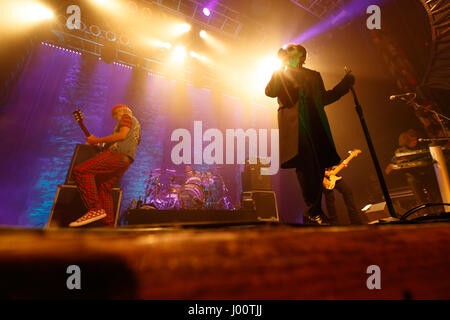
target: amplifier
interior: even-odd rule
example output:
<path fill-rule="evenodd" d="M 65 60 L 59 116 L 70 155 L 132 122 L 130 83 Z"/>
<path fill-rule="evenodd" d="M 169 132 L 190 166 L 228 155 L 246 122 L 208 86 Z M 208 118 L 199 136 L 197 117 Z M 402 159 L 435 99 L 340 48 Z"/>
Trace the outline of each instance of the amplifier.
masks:
<path fill-rule="evenodd" d="M 277 206 L 276 195 L 274 191 L 252 190 L 254 191 L 241 192 L 241 205 L 250 203 L 253 202 L 253 207 L 256 213 L 258 220 L 263 221 L 279 221 L 279 218 Z"/>
<path fill-rule="evenodd" d="M 69 168 L 66 176 L 65 185 L 75 185 L 75 181 L 74 181 L 72 173 L 74 167 L 91 158 L 95 156 L 100 152 L 99 148 L 91 145 L 85 144 L 77 144 L 75 148 Z M 118 179 L 116 183 L 112 187 L 119 188 L 120 186 L 120 179 Z"/>
<path fill-rule="evenodd" d="M 56 194 L 51 212 L 47 224 L 46 228 L 59 227 L 68 227 L 68 225 L 86 213 L 87 209 L 82 200 L 79 192 L 77 186 L 71 185 L 59 185 Z M 122 190 L 119 188 L 112 188 L 114 211 L 114 227 L 116 227 L 119 213 L 122 195 Z M 86 225 L 86 227 L 103 227 L 103 219 Z"/>
<path fill-rule="evenodd" d="M 244 167 L 244 171 L 241 173 L 242 185 L 242 191 L 245 192 L 255 190 L 265 190 L 270 191 L 272 190 L 271 179 L 271 175 L 261 175 L 261 168 L 265 167 L 269 167 L 269 165 L 262 165 L 258 160 L 258 164 L 249 164 L 248 158 Z"/>
<path fill-rule="evenodd" d="M 74 167 L 91 158 L 98 154 L 99 152 L 98 148 L 95 147 L 91 145 L 83 144 L 77 144 L 74 151 L 68 171 L 66 176 L 65 185 L 75 185 L 75 182 L 72 176 L 72 172 Z"/>

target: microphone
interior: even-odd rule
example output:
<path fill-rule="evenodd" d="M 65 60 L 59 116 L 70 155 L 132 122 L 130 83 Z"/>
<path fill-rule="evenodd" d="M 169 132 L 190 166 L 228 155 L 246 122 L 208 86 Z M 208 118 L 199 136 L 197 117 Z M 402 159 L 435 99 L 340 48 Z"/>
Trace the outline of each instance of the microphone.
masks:
<path fill-rule="evenodd" d="M 394 100 L 403 98 L 407 98 L 409 97 L 413 98 L 417 95 L 414 93 L 403 93 L 405 94 L 391 95 L 389 98 L 389 100 L 393 101 Z"/>

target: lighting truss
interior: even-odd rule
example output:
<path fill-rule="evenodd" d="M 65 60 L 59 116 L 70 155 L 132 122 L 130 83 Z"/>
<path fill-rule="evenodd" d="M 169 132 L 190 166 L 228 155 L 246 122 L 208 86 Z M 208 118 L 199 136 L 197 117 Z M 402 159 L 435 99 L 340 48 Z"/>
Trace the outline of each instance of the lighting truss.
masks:
<path fill-rule="evenodd" d="M 448 80 L 450 77 L 450 3 L 446 0 L 421 0 L 422 3 L 427 13 L 431 29 L 432 37 L 432 50 L 427 69 L 424 77 L 421 86 L 425 87 L 450 89 L 450 85 Z"/>
<path fill-rule="evenodd" d="M 290 1 L 321 20 L 329 17 L 343 7 L 349 0 L 290 0 Z"/>
<path fill-rule="evenodd" d="M 252 35 L 252 39 L 258 39 L 262 42 L 266 39 L 267 31 L 263 25 L 241 14 L 237 11 L 220 3 L 216 4 L 214 9 L 209 16 L 205 16 L 202 11 L 204 4 L 194 0 L 139 0 L 142 2 L 154 6 L 171 13 L 182 17 L 203 27 L 228 36 L 236 38 L 240 38 L 248 40 L 248 35 Z M 251 31 L 246 30 L 251 29 Z"/>
<path fill-rule="evenodd" d="M 266 39 L 267 33 L 262 25 L 232 9 L 219 3 L 217 3 L 209 18 L 202 13 L 203 4 L 194 0 L 140 0 L 130 1 L 122 0 L 131 13 L 149 16 L 159 12 L 169 16 L 178 16 L 189 22 L 200 26 L 204 29 L 210 30 L 233 39 L 247 41 L 255 39 L 261 43 Z M 158 53 L 143 57 L 136 49 L 136 44 L 118 30 L 104 30 L 100 27 L 84 20 L 80 32 L 73 32 L 65 27 L 65 17 L 60 15 L 56 27 L 52 31 L 57 35 L 57 39 L 47 41 L 48 43 L 84 53 L 94 55 L 100 58 L 106 50 L 113 50 L 113 58 L 114 62 L 132 67 L 137 67 L 157 75 L 161 75 L 158 70 L 165 62 Z M 211 83 L 218 82 L 215 78 L 207 69 L 203 68 L 201 73 L 206 82 Z M 193 71 L 185 70 L 186 78 Z"/>

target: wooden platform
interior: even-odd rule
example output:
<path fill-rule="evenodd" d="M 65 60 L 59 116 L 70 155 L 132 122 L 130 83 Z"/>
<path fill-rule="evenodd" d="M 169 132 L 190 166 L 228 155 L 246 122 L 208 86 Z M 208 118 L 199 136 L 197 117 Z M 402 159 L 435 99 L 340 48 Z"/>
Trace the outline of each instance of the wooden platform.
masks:
<path fill-rule="evenodd" d="M 143 299 L 410 299 L 450 299 L 450 229 L 448 223 L 412 225 L 344 227 L 309 227 L 264 223 L 259 224 L 208 228 L 132 229 L 33 230 L 6 228 L 0 230 L 0 271 L 3 279 L 0 283 L 0 298 L 120 298 Z M 69 265 L 77 265 L 81 268 L 82 290 L 68 290 L 66 286 L 67 275 L 66 270 Z M 381 267 L 381 290 L 369 290 L 366 285 L 367 269 L 371 264 Z"/>

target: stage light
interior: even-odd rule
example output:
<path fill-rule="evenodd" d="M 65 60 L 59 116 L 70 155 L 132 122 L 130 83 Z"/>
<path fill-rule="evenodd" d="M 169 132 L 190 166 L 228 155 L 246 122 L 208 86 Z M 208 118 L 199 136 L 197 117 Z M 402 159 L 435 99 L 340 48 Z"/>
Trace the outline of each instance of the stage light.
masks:
<path fill-rule="evenodd" d="M 28 1 L 26 2 L 22 2 L 10 4 L 11 6 L 9 10 L 11 17 L 15 22 L 24 23 L 30 23 L 37 22 L 54 18 L 54 13 L 50 9 L 39 3 L 35 2 Z"/>
<path fill-rule="evenodd" d="M 167 42 L 155 41 L 153 41 L 152 40 L 151 45 L 158 47 L 167 48 L 165 49 L 170 49 L 172 48 L 172 44 Z"/>
<path fill-rule="evenodd" d="M 194 58 L 200 58 L 200 55 L 193 51 L 190 51 L 190 56 Z"/>
<path fill-rule="evenodd" d="M 191 27 L 189 24 L 185 23 L 181 24 L 178 24 L 175 28 L 178 33 L 184 33 L 190 31 Z"/>
<path fill-rule="evenodd" d="M 204 15 L 209 17 L 211 13 L 209 9 L 205 7 L 204 9 L 203 7 L 203 13 Z"/>
<path fill-rule="evenodd" d="M 261 59 L 258 65 L 259 73 L 265 75 L 270 75 L 275 71 L 281 68 L 282 64 L 281 60 L 278 59 L 273 57 L 272 57 Z"/>
<path fill-rule="evenodd" d="M 189 53 L 191 57 L 199 60 L 206 61 L 207 59 L 206 57 L 197 53 L 193 51 L 189 51 L 191 52 Z"/>
<path fill-rule="evenodd" d="M 281 69 L 282 65 L 281 61 L 275 57 L 270 56 L 264 58 L 257 61 L 253 64 L 253 71 L 249 72 L 248 75 L 249 77 L 247 81 L 248 83 L 247 89 L 252 92 L 263 92 L 265 87 L 269 81 L 274 71 Z"/>
<path fill-rule="evenodd" d="M 130 3 L 134 3 L 130 1 L 129 0 L 128 5 L 129 6 L 123 7 L 121 3 L 116 0 L 91 0 L 95 5 L 102 8 L 102 10 L 105 9 L 109 11 L 113 11 L 117 12 L 122 11 L 125 9 L 127 9 L 131 11 L 130 8 Z"/>
<path fill-rule="evenodd" d="M 201 30 L 199 35 L 200 35 L 201 38 L 206 38 L 207 34 L 205 30 Z"/>
<path fill-rule="evenodd" d="M 93 2 L 99 5 L 106 5 L 108 4 L 108 0 L 92 0 Z"/>
<path fill-rule="evenodd" d="M 184 47 L 180 45 L 176 47 L 175 47 L 172 53 L 172 61 L 176 62 L 180 62 L 183 61 L 186 55 L 186 51 Z"/>

